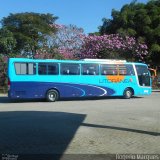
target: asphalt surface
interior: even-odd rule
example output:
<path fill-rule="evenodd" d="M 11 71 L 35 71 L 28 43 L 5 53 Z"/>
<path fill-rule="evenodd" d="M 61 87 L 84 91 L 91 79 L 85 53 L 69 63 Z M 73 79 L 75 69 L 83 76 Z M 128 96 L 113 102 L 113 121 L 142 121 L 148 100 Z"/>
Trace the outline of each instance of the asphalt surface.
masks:
<path fill-rule="evenodd" d="M 83 100 L 77 99 L 76 100 L 70 99 L 61 100 L 57 102 L 53 103 L 42 101 L 26 101 L 10 102 L 5 95 L 0 95 L 0 153 L 3 154 L 109 154 L 122 154 L 126 153 L 129 154 L 133 153 L 142 154 L 156 154 L 160 153 L 160 92 L 154 92 L 151 96 L 145 97 L 136 97 L 128 100 L 119 98 L 93 99 L 87 99 Z"/>

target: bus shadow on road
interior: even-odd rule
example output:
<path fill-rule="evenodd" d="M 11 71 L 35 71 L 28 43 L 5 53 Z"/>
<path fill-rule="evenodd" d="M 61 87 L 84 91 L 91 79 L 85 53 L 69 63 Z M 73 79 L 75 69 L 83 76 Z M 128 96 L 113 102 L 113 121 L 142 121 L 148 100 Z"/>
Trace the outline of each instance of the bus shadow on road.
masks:
<path fill-rule="evenodd" d="M 124 131 L 136 133 L 145 134 L 155 136 L 160 136 L 160 133 L 158 132 L 147 131 L 143 130 L 135 129 L 120 127 L 113 126 L 99 125 L 93 124 L 83 123 L 82 126 L 89 127 L 98 128 L 102 128 L 115 130 Z"/>
<path fill-rule="evenodd" d="M 28 102 L 26 103 L 31 102 L 46 102 L 46 100 L 42 99 L 12 99 L 12 100 L 7 97 L 0 97 L 0 103 L 24 103 Z"/>
<path fill-rule="evenodd" d="M 53 160 L 53 154 L 56 154 L 56 159 L 60 159 L 61 156 L 67 148 L 76 133 L 77 129 L 80 127 L 86 116 L 85 114 L 80 114 L 61 112 L 54 112 L 34 111 L 12 111 L 8 112 L 0 112 L 0 154 L 51 154 Z"/>

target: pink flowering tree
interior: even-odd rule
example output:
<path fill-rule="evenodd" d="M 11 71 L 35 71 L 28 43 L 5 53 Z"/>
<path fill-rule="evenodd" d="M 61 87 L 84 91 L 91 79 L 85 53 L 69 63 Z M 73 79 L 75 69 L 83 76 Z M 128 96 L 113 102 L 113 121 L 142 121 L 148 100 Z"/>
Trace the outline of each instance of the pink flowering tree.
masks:
<path fill-rule="evenodd" d="M 83 40 L 83 45 L 81 51 L 81 58 L 114 58 L 118 59 L 123 58 L 125 59 L 135 61 L 133 60 L 143 61 L 148 52 L 147 50 L 148 48 L 146 44 L 138 43 L 134 37 L 127 37 L 129 36 L 123 37 L 118 34 L 110 34 L 112 35 L 95 36 L 97 35 L 90 36 L 86 36 Z"/>
<path fill-rule="evenodd" d="M 75 59 L 79 55 L 81 54 L 81 50 L 83 42 L 83 40 L 85 36 L 82 28 L 78 28 L 78 27 L 74 25 L 70 25 L 66 26 L 67 25 L 61 25 L 55 24 L 54 27 L 57 28 L 57 33 L 52 35 L 49 39 L 48 43 L 49 43 L 50 46 L 55 47 L 58 49 L 59 54 L 63 56 L 64 58 L 69 59 Z"/>
<path fill-rule="evenodd" d="M 65 59 L 76 59 L 76 57 L 82 53 L 80 52 L 82 47 L 81 47 L 83 43 L 83 39 L 85 36 L 82 28 L 78 28 L 77 26 L 73 25 L 66 26 L 66 25 L 53 24 L 52 26 L 55 28 L 56 28 L 57 32 L 52 34 L 51 35 L 46 37 L 48 40 L 46 44 L 43 44 L 43 46 L 41 49 L 37 50 L 36 55 L 35 54 L 34 58 L 48 58 Z"/>
<path fill-rule="evenodd" d="M 46 38 L 48 39 L 47 44 L 46 44 L 39 50 L 37 50 L 37 55 L 36 53 L 35 58 L 47 58 L 68 59 L 93 58 L 104 58 L 121 59 L 125 59 L 133 61 L 144 61 L 145 58 L 148 52 L 148 48 L 146 44 L 138 43 L 134 37 L 129 37 L 127 36 L 123 37 L 118 34 L 105 35 L 101 36 L 93 35 L 88 35 L 88 36 L 83 33 L 83 29 L 77 27 L 73 25 L 69 25 L 69 26 L 54 24 L 54 26 L 53 27 L 57 29 L 57 32 L 52 34 L 52 35 Z"/>

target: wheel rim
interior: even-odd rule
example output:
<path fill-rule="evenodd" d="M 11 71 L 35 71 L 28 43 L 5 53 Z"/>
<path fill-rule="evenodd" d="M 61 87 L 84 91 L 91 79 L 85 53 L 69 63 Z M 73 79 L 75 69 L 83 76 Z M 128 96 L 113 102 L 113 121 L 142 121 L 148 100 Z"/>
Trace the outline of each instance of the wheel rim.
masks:
<path fill-rule="evenodd" d="M 54 101 L 56 100 L 56 94 L 53 92 L 51 92 L 48 94 L 49 100 Z"/>
<path fill-rule="evenodd" d="M 129 99 L 130 98 L 132 94 L 131 93 L 129 90 L 127 92 L 126 90 L 126 95 Z"/>

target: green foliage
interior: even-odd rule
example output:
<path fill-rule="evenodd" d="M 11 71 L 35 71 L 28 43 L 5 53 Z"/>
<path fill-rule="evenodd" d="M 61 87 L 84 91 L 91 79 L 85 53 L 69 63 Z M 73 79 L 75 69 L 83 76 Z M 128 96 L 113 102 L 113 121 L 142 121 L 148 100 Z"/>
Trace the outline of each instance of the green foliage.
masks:
<path fill-rule="evenodd" d="M 0 92 L 3 92 L 1 91 L 5 92 L 7 89 L 7 57 L 1 54 L 0 55 Z"/>
<path fill-rule="evenodd" d="M 36 53 L 37 49 L 38 49 L 42 48 L 43 44 L 47 41 L 47 36 L 56 31 L 56 29 L 52 26 L 57 18 L 58 17 L 54 17 L 52 14 L 48 14 L 30 13 L 18 13 L 16 14 L 11 14 L 7 17 L 2 19 L 1 24 L 2 22 L 2 28 L 5 28 L 11 32 L 16 40 L 17 45 L 16 43 L 15 52 L 18 53 L 19 53 L 32 56 Z"/>
<path fill-rule="evenodd" d="M 54 59 L 63 60 L 66 58 L 61 54 L 58 53 L 54 55 Z"/>
<path fill-rule="evenodd" d="M 120 11 L 114 10 L 112 10 L 112 19 L 107 19 L 103 18 L 103 24 L 100 28 L 99 30 L 101 35 L 106 34 L 113 34 L 118 33 L 125 36 L 132 36 L 136 37 L 137 40 L 142 43 L 147 43 L 147 44 L 149 48 L 150 55 L 148 58 L 148 62 L 152 63 L 155 65 L 160 65 L 160 58 L 155 60 L 155 58 L 159 57 L 160 53 L 159 46 L 158 48 L 156 44 L 160 44 L 160 1 L 158 0 L 151 0 L 145 4 L 134 1 L 131 3 L 123 6 Z"/>
<path fill-rule="evenodd" d="M 157 44 L 153 44 L 151 47 L 151 51 L 154 52 L 160 52 L 160 45 Z"/>
<path fill-rule="evenodd" d="M 0 29 L 0 54 L 5 54 L 7 55 L 13 53 L 13 50 L 16 44 L 16 41 L 13 36 L 12 32 L 11 32 L 5 28 L 1 28 L 3 29 Z"/>

